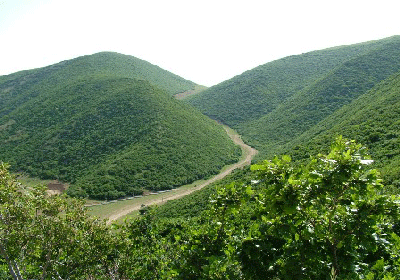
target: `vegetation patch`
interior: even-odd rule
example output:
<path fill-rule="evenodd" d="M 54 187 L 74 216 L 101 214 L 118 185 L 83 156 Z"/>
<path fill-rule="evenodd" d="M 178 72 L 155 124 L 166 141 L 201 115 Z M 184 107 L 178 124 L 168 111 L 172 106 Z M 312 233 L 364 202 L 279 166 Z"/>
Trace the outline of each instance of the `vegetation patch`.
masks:
<path fill-rule="evenodd" d="M 9 162 L 14 171 L 23 171 L 34 177 L 69 183 L 68 195 L 110 200 L 122 197 L 141 194 L 145 190 L 163 190 L 186 184 L 216 174 L 224 165 L 235 162 L 240 154 L 240 149 L 234 145 L 221 127 L 188 105 L 178 101 L 171 96 L 173 93 L 194 87 L 193 83 L 186 81 L 157 67 L 134 58 L 110 53 L 103 53 L 84 57 L 43 68 L 9 75 L 0 84 L 0 88 L 15 85 L 14 90 L 6 95 L 0 95 L 0 148 L 1 160 Z M 151 84 L 163 80 L 158 85 Z"/>
<path fill-rule="evenodd" d="M 0 239 L 0 274 L 3 278 L 24 279 L 50 278 L 97 279 L 234 279 L 368 279 L 395 279 L 400 272 L 399 236 L 400 212 L 398 197 L 382 193 L 382 186 L 378 171 L 371 168 L 371 160 L 361 145 L 338 137 L 327 154 L 320 154 L 309 159 L 305 164 L 297 165 L 292 163 L 290 156 L 276 157 L 252 166 L 250 171 L 244 170 L 231 175 L 232 182 L 221 185 L 214 189 L 205 189 L 203 193 L 210 197 L 205 204 L 186 216 L 177 218 L 152 208 L 143 209 L 141 217 L 108 226 L 104 223 L 88 216 L 82 201 L 62 196 L 48 196 L 43 188 L 38 187 L 23 189 L 9 174 L 5 165 L 0 165 L 0 224 L 2 231 Z M 183 201 L 194 204 L 185 198 Z"/>

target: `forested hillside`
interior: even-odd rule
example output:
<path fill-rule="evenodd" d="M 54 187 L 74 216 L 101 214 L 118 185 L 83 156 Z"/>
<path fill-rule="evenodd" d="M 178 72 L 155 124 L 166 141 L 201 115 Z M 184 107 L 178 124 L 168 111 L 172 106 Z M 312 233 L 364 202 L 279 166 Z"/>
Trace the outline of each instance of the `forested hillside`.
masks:
<path fill-rule="evenodd" d="M 366 53 L 350 59 L 340 65 L 304 89 L 295 93 L 276 108 L 268 114 L 254 121 L 238 125 L 242 133 L 250 143 L 257 146 L 265 155 L 271 156 L 275 154 L 281 154 L 283 151 L 281 147 L 312 127 L 316 124 L 356 98 L 364 94 L 375 85 L 386 78 L 400 70 L 400 37 L 397 37 Z"/>
<path fill-rule="evenodd" d="M 371 160 L 359 143 L 338 137 L 327 153 L 314 156 L 299 166 L 292 162 L 290 156 L 277 157 L 252 166 L 250 170 L 237 172 L 215 189 L 206 189 L 160 209 L 148 208 L 142 216 L 109 227 L 103 222 L 88 216 L 83 206 L 83 202 L 60 196 L 48 196 L 43 188 L 38 187 L 26 188 L 18 184 L 7 171 L 7 166 L 0 163 L 0 225 L 2 232 L 0 239 L 0 278 L 5 279 L 67 279 L 254 279 L 360 279 L 397 279 L 400 274 L 400 209 L 397 196 L 385 195 L 378 171 L 371 168 Z"/>
<path fill-rule="evenodd" d="M 100 53 L 40 69 L 22 72 L 0 78 L 0 147 L 1 161 L 10 163 L 14 171 L 23 171 L 33 176 L 56 179 L 73 184 L 68 191 L 72 195 L 88 195 L 93 198 L 108 199 L 140 193 L 145 189 L 157 190 L 167 189 L 190 182 L 217 172 L 223 166 L 237 159 L 239 152 L 221 127 L 191 107 L 174 99 L 171 95 L 177 92 L 190 89 L 194 84 L 135 58 L 109 53 Z"/>
<path fill-rule="evenodd" d="M 345 62 L 351 59 L 369 52 L 387 44 L 395 43 L 400 41 L 400 37 L 393 37 L 387 39 L 347 46 L 336 47 L 324 50 L 310 52 L 305 54 L 286 57 L 260 66 L 210 88 L 194 96 L 189 97 L 188 101 L 207 115 L 224 122 L 228 125 L 236 127 L 240 124 L 244 127 L 247 122 L 258 119 L 272 111 L 294 94 L 303 90 L 315 83 L 318 79 L 322 79 L 328 73 Z"/>
<path fill-rule="evenodd" d="M 300 159 L 307 158 L 316 151 L 327 150 L 329 145 L 330 139 L 339 135 L 350 136 L 365 144 L 368 148 L 370 153 L 376 161 L 375 166 L 379 168 L 383 174 L 387 184 L 393 186 L 392 191 L 398 192 L 400 185 L 400 174 L 398 168 L 400 165 L 400 140 L 399 136 L 400 126 L 400 71 L 380 83 L 363 95 L 349 104 L 343 107 L 292 141 L 287 143 L 284 148 L 286 153 L 293 154 L 296 159 Z"/>
<path fill-rule="evenodd" d="M 88 55 L 65 61 L 42 68 L 18 72 L 13 74 L 0 77 L 0 82 L 6 89 L 10 98 L 15 98 L 20 92 L 24 93 L 34 87 L 38 90 L 44 85 L 51 87 L 61 84 L 68 80 L 80 79 L 82 77 L 87 75 L 116 77 L 133 78 L 146 80 L 160 88 L 168 91 L 171 95 L 189 90 L 194 89 L 196 84 L 148 62 L 135 57 L 112 52 L 102 52 L 91 55 Z M 33 91 L 31 96 L 36 96 Z M 6 102 L 8 99 L 1 101 Z M 25 93 L 25 98 L 28 97 Z"/>
<path fill-rule="evenodd" d="M 395 107 L 390 106 L 391 110 L 386 110 L 386 105 L 379 103 L 386 95 L 382 93 L 379 98 L 370 98 L 361 105 L 351 103 L 358 98 L 363 100 L 363 95 L 368 95 L 368 91 L 386 79 L 386 92 L 397 93 L 396 78 L 389 78 L 400 70 L 400 36 L 394 36 L 386 39 L 347 46 L 338 47 L 289 57 L 265 64 L 188 98 L 189 102 L 211 117 L 232 125 L 242 136 L 245 141 L 259 150 L 259 159 L 270 158 L 275 154 L 291 153 L 307 155 L 306 149 L 310 149 L 322 140 L 316 136 L 335 126 L 335 132 L 327 132 L 324 142 L 326 148 L 334 135 L 343 134 L 347 137 L 359 140 L 367 145 L 379 160 L 379 166 L 388 185 L 398 184 L 397 159 L 397 134 L 392 133 L 396 124 Z M 349 126 L 348 119 L 354 119 L 355 115 L 359 116 L 359 122 L 363 117 L 366 121 L 374 123 L 374 129 L 381 132 L 372 132 L 361 124 L 355 127 Z M 374 108 L 376 114 L 363 114 L 365 108 Z M 373 92 L 382 92 L 378 87 Z M 306 143 L 313 143 L 307 147 Z M 302 147 L 302 152 L 297 151 Z"/>

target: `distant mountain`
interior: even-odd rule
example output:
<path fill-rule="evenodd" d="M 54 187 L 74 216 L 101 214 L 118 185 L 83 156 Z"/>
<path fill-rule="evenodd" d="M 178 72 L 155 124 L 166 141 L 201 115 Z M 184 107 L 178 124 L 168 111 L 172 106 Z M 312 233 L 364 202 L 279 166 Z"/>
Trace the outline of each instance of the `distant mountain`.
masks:
<path fill-rule="evenodd" d="M 108 199 L 140 193 L 144 189 L 156 190 L 167 189 L 190 182 L 217 172 L 224 165 L 237 159 L 239 150 L 230 140 L 222 128 L 196 110 L 172 97 L 173 94 L 194 89 L 196 84 L 136 58 L 114 53 L 101 53 L 74 59 L 43 68 L 21 72 L 0 77 L 0 160 L 10 163 L 14 169 L 24 171 L 34 176 L 57 179 L 72 183 L 68 193 L 76 195 L 88 195 L 93 198 Z"/>
<path fill-rule="evenodd" d="M 187 101 L 212 118 L 216 119 L 238 129 L 245 140 L 260 150 L 260 157 L 281 153 L 285 144 L 291 141 L 346 104 L 365 93 L 376 84 L 400 70 L 400 35 L 384 39 L 347 46 L 342 46 L 285 58 L 257 67 L 231 79 L 188 98 Z"/>

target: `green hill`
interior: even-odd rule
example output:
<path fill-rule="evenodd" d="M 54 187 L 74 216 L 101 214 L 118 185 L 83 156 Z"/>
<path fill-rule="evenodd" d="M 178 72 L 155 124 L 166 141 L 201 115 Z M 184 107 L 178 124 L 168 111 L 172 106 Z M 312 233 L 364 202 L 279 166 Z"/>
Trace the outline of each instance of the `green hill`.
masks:
<path fill-rule="evenodd" d="M 165 90 L 171 95 L 194 89 L 196 84 L 138 58 L 121 54 L 109 52 L 102 52 L 96 54 L 84 56 L 62 62 L 42 68 L 31 70 L 23 71 L 0 77 L 1 94 L 0 95 L 0 117 L 7 114 L 28 100 L 35 97 L 44 90 L 46 91 L 70 81 L 81 79 L 89 75 L 98 77 L 102 76 L 106 77 L 131 78 L 146 80 L 160 88 Z"/>
<path fill-rule="evenodd" d="M 283 102 L 274 110 L 268 114 L 254 121 L 239 125 L 241 133 L 245 135 L 249 142 L 256 146 L 266 154 L 270 156 L 274 154 L 283 153 L 282 146 L 294 139 L 302 133 L 306 131 L 342 107 L 358 97 L 364 94 L 375 85 L 386 78 L 400 70 L 400 36 L 389 41 L 385 41 L 383 44 L 368 52 L 350 59 L 340 65 L 304 89 L 295 93 Z"/>
<path fill-rule="evenodd" d="M 286 153 L 292 154 L 297 159 L 307 158 L 316 151 L 327 150 L 331 140 L 338 135 L 342 135 L 348 138 L 352 138 L 365 145 L 375 162 L 375 166 L 379 168 L 383 174 L 387 185 L 391 185 L 400 188 L 400 176 L 398 169 L 400 162 L 400 141 L 399 137 L 400 125 L 400 72 L 398 72 L 380 83 L 363 95 L 349 104 L 344 106 L 294 140 L 286 144 L 284 149 Z"/>
<path fill-rule="evenodd" d="M 260 157 L 281 153 L 283 146 L 334 112 L 342 106 L 349 103 L 392 74 L 400 70 L 400 35 L 384 39 L 347 46 L 342 46 L 288 57 L 262 65 L 224 82 L 187 99 L 189 103 L 200 109 L 204 114 L 236 128 L 246 141 L 260 150 Z"/>
<path fill-rule="evenodd" d="M 193 105 L 198 108 L 207 115 L 224 122 L 228 125 L 236 127 L 237 125 L 258 119 L 274 110 L 287 99 L 296 93 L 310 86 L 317 80 L 323 78 L 326 74 L 350 59 L 366 53 L 383 45 L 387 42 L 398 41 L 400 37 L 394 37 L 382 40 L 347 46 L 336 47 L 283 58 L 257 67 L 233 78 L 223 82 L 187 99 Z"/>
<path fill-rule="evenodd" d="M 53 178 L 72 183 L 69 192 L 73 194 L 88 195 L 93 198 L 108 199 L 139 193 L 144 189 L 158 190 L 167 189 L 190 182 L 217 172 L 224 165 L 232 162 L 237 158 L 239 150 L 230 140 L 222 128 L 193 108 L 175 99 L 171 95 L 177 92 L 191 89 L 194 84 L 149 64 L 135 58 L 109 53 L 102 53 L 91 56 L 87 56 L 40 69 L 21 72 L 6 76 L 0 77 L 0 149 L 1 161 L 9 162 L 15 170 L 20 170 L 42 178 Z M 124 56 L 128 62 L 122 63 Z M 157 84 L 158 79 L 163 81 Z M 134 78 L 136 74 L 140 79 Z"/>

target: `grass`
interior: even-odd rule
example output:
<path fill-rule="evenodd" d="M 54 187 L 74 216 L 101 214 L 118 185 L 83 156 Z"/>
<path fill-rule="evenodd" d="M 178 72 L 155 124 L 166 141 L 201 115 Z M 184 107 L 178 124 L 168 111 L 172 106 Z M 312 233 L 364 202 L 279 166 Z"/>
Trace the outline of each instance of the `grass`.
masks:
<path fill-rule="evenodd" d="M 19 182 L 23 185 L 29 187 L 37 186 L 39 185 L 43 185 L 47 186 L 52 180 L 44 180 L 37 178 L 31 177 L 25 174 L 21 173 L 22 174 L 19 173 L 15 174 L 14 174 Z"/>

